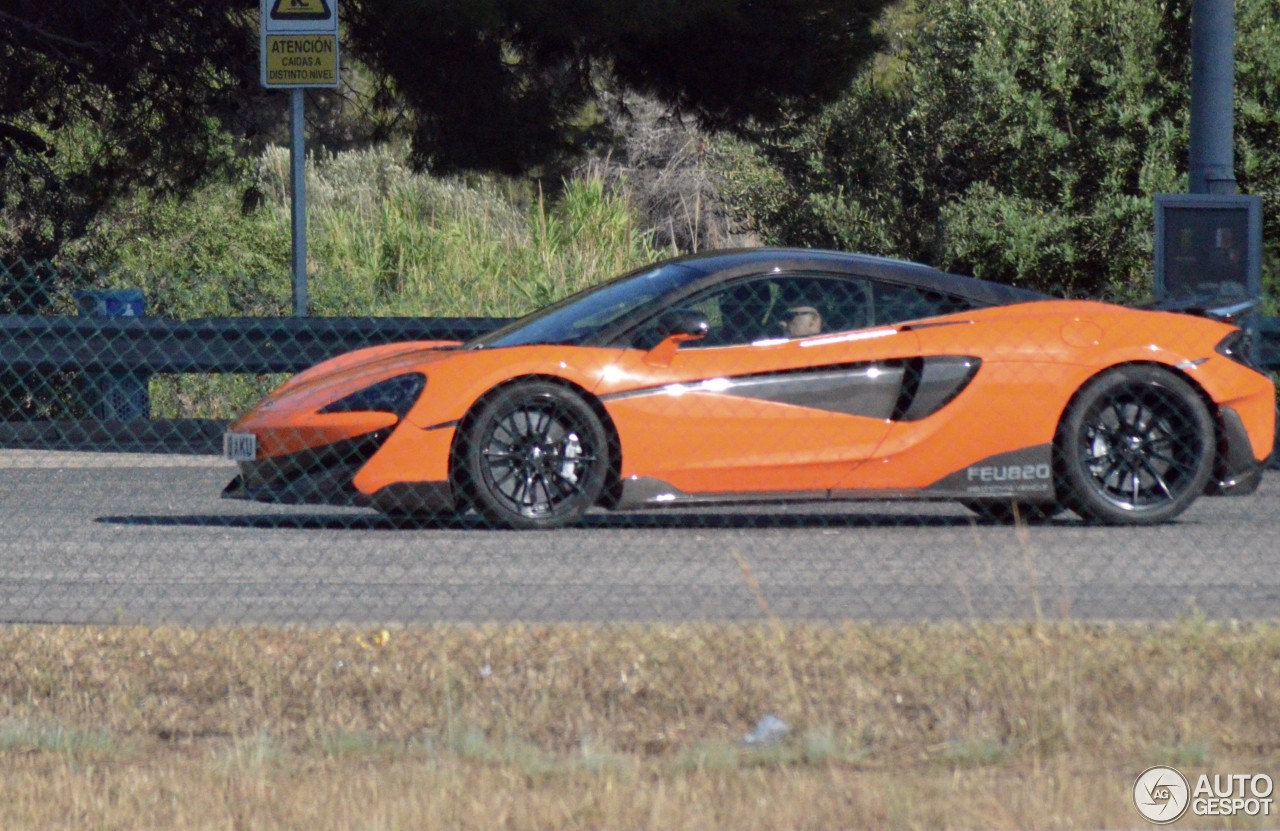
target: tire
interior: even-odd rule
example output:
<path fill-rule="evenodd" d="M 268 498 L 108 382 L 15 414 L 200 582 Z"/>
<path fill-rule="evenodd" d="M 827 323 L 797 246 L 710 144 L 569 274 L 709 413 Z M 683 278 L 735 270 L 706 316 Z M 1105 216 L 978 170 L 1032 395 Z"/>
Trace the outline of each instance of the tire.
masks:
<path fill-rule="evenodd" d="M 1106 524 L 1149 524 L 1169 521 L 1183 512 L 1204 491 L 1211 476 L 1216 452 L 1216 433 L 1212 415 L 1194 387 L 1167 369 L 1148 365 L 1132 365 L 1109 370 L 1087 383 L 1069 406 L 1060 425 L 1055 447 L 1059 494 L 1065 504 L 1088 521 Z"/>
<path fill-rule="evenodd" d="M 522 382 L 501 390 L 482 405 L 465 430 L 464 443 L 457 468 L 459 490 L 467 495 L 472 506 L 489 522 L 500 527 L 522 529 L 557 528 L 579 521 L 588 509 L 598 501 L 603 490 L 610 461 L 608 436 L 598 416 L 582 398 L 563 386 L 546 382 Z"/>
<path fill-rule="evenodd" d="M 1064 506 L 1055 502 L 1035 503 L 1013 500 L 990 500 L 986 501 L 966 500 L 960 503 L 983 520 L 999 524 L 1038 524 L 1052 519 L 1066 510 Z"/>

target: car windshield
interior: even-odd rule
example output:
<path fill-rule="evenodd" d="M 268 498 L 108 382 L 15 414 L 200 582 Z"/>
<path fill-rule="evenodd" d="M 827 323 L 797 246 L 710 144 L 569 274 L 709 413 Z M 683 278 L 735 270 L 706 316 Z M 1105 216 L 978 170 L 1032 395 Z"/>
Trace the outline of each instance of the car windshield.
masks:
<path fill-rule="evenodd" d="M 684 265 L 670 263 L 655 267 L 649 267 L 575 294 L 471 342 L 468 348 L 492 348 L 541 344 L 585 344 L 596 334 L 645 306 L 658 305 L 663 296 L 703 276 L 702 272 Z"/>

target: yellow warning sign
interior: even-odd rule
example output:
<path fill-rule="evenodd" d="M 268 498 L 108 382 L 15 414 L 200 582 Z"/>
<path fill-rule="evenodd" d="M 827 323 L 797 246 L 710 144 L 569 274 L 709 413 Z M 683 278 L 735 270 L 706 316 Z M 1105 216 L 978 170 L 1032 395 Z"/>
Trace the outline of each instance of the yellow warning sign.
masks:
<path fill-rule="evenodd" d="M 286 35 L 268 35 L 265 40 L 263 59 L 263 85 L 269 87 L 333 87 L 338 85 L 338 53 L 337 36 L 330 34 L 290 34 Z"/>
<path fill-rule="evenodd" d="M 326 20 L 333 16 L 329 5 L 328 0 L 275 0 L 270 12 L 271 19 L 279 21 L 314 20 Z"/>

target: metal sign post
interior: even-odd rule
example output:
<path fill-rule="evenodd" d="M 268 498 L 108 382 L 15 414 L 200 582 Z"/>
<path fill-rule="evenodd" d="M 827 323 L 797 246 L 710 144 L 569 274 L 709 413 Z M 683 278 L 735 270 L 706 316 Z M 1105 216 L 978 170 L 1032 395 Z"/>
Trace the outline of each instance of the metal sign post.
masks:
<path fill-rule="evenodd" d="M 1193 0 L 1191 22 L 1191 72 L 1187 194 L 1157 194 L 1155 198 L 1155 295 L 1157 302 L 1181 298 L 1221 307 L 1246 300 L 1257 304 L 1261 298 L 1262 222 L 1262 198 L 1237 194 L 1233 149 L 1234 122 L 1235 16 L 1233 0 Z M 1238 322 L 1248 332 L 1257 335 L 1260 318 L 1256 307 Z"/>
<path fill-rule="evenodd" d="M 293 315 L 301 317 L 307 315 L 308 306 L 307 289 L 307 271 L 305 160 L 304 94 L 302 89 L 290 89 L 290 165 L 292 242 L 291 246 Z"/>
<path fill-rule="evenodd" d="M 305 178 L 305 132 L 303 91 L 307 88 L 335 88 L 339 81 L 339 43 L 337 29 L 337 0 L 261 0 L 261 82 L 267 89 L 288 89 L 290 94 L 290 153 L 293 310 L 295 316 L 306 316 L 308 307 Z"/>

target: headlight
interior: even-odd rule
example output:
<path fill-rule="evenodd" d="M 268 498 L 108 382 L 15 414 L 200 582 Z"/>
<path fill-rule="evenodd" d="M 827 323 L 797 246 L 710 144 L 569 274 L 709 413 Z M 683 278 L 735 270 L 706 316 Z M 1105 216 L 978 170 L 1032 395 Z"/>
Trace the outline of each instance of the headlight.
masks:
<path fill-rule="evenodd" d="M 348 395 L 328 405 L 318 412 L 325 414 L 355 412 L 387 412 L 403 418 L 420 396 L 426 384 L 426 377 L 418 372 L 395 377 L 378 383 Z"/>
<path fill-rule="evenodd" d="M 1217 353 L 1231 360 L 1248 367 L 1256 369 L 1253 360 L 1253 347 L 1252 338 L 1243 330 L 1236 330 L 1225 337 L 1214 349 Z"/>

